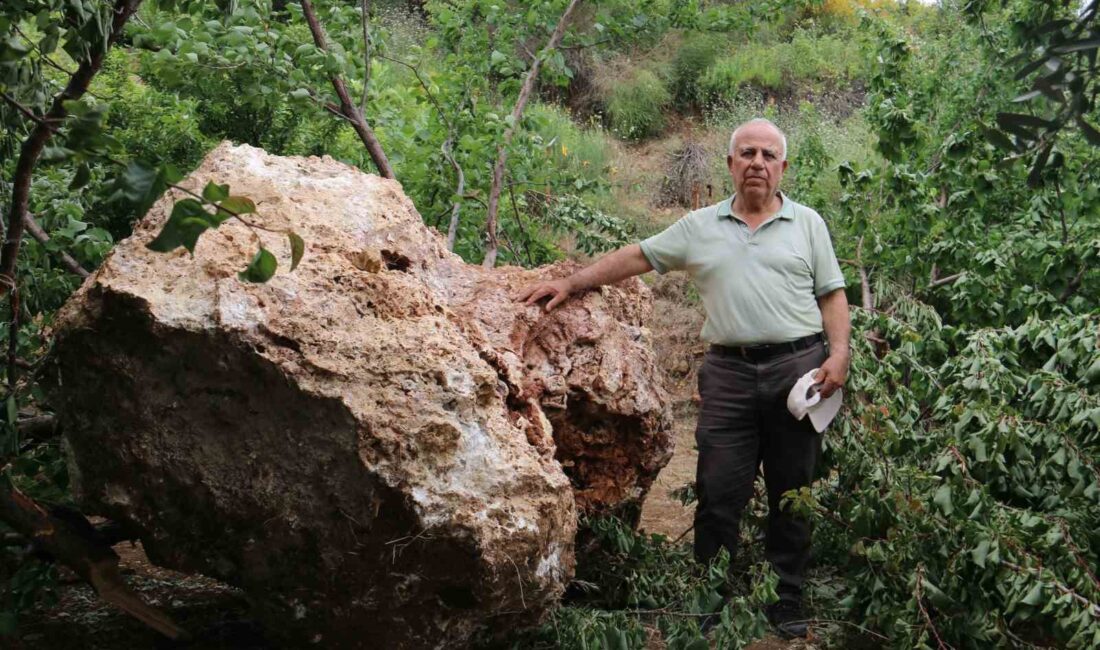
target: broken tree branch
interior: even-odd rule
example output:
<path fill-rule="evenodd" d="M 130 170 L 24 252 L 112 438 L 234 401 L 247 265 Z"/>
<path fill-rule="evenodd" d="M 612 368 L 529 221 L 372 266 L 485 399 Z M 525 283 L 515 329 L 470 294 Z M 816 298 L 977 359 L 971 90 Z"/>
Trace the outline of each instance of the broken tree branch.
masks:
<path fill-rule="evenodd" d="M 385 178 L 394 179 L 395 175 L 380 143 L 361 112 L 352 101 L 343 78 L 337 74 L 332 74 L 330 80 L 341 104 L 340 111 L 350 122 L 366 148 L 380 175 Z M 328 52 L 327 40 L 323 28 L 318 19 L 311 0 L 299 0 L 316 46 L 323 51 Z"/>
<path fill-rule="evenodd" d="M 490 269 L 495 265 L 498 249 L 497 236 L 497 216 L 507 154 L 507 148 L 513 138 L 515 130 L 519 125 L 522 114 L 535 83 L 544 56 L 557 47 L 562 38 L 571 15 L 580 0 L 571 0 L 558 22 L 546 46 L 534 60 L 522 87 L 511 115 L 511 122 L 505 131 L 502 141 L 498 145 L 498 154 L 494 168 L 488 203 L 487 218 L 486 224 L 488 240 L 483 266 Z"/>
<path fill-rule="evenodd" d="M 125 584 L 118 567 L 119 558 L 111 548 L 94 539 L 94 527 L 80 516 L 83 525 L 76 525 L 49 512 L 14 487 L 6 477 L 0 480 L 0 517 L 18 533 L 29 540 L 37 548 L 70 567 L 94 588 L 100 597 L 172 640 L 185 638 L 187 634 L 164 613 L 145 603 Z"/>
<path fill-rule="evenodd" d="M 950 284 L 961 278 L 964 274 L 962 271 L 942 278 L 937 278 L 932 280 L 926 288 L 929 290 L 942 286 Z"/>

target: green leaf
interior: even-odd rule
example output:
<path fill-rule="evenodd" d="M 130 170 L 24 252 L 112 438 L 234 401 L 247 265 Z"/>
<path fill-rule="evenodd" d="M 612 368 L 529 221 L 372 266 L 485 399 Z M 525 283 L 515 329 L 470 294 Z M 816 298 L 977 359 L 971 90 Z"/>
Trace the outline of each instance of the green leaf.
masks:
<path fill-rule="evenodd" d="M 1049 143 L 1037 153 L 1027 178 L 1028 187 L 1037 188 L 1043 185 L 1043 173 L 1047 166 L 1054 143 Z"/>
<path fill-rule="evenodd" d="M 229 197 L 229 184 L 220 185 L 211 181 L 203 188 L 202 195 L 205 200 L 211 203 L 216 203 L 224 200 Z"/>
<path fill-rule="evenodd" d="M 953 506 L 951 496 L 951 489 L 949 484 L 944 483 L 936 492 L 933 498 L 933 502 L 940 507 L 944 514 L 950 516 L 953 511 Z"/>
<path fill-rule="evenodd" d="M 246 282 L 263 283 L 268 281 L 275 273 L 277 266 L 277 261 L 273 254 L 269 251 L 261 247 L 255 255 L 247 268 L 238 274 L 239 279 Z"/>
<path fill-rule="evenodd" d="M 1029 591 L 1021 601 L 1025 604 L 1034 606 L 1040 604 L 1042 599 L 1042 583 L 1037 582 Z"/>
<path fill-rule="evenodd" d="M 6 416 L 8 424 L 13 427 L 16 425 L 18 418 L 18 407 L 14 395 L 9 395 L 6 401 Z"/>
<path fill-rule="evenodd" d="M 988 555 L 990 544 L 989 540 L 982 540 L 975 549 L 972 550 L 971 553 L 974 563 L 980 567 L 985 568 L 986 559 Z"/>
<path fill-rule="evenodd" d="M 256 213 L 256 207 L 253 201 L 247 197 L 237 196 L 229 196 L 220 202 L 219 207 L 231 214 L 238 215 Z"/>
<path fill-rule="evenodd" d="M 17 616 L 15 611 L 0 611 L 0 637 L 14 635 L 17 631 Z"/>
<path fill-rule="evenodd" d="M 1095 50 L 1100 47 L 1100 36 L 1094 38 L 1084 39 L 1053 47 L 1051 51 L 1058 54 L 1064 54 L 1088 50 Z"/>
<path fill-rule="evenodd" d="M 167 188 L 169 183 L 178 181 L 178 172 L 167 166 L 158 168 L 139 161 L 133 161 L 127 165 L 126 169 L 116 178 L 116 187 L 112 198 L 125 200 L 135 205 L 139 214 L 144 214 Z M 176 179 L 172 180 L 174 175 Z"/>
<path fill-rule="evenodd" d="M 1025 114 L 1001 112 L 997 114 L 996 119 L 998 124 L 1004 129 L 1013 133 L 1030 135 L 1029 129 L 1052 129 L 1056 127 L 1055 123 L 1049 120 Z"/>
<path fill-rule="evenodd" d="M 184 199 L 176 203 L 169 218 L 158 235 L 145 246 L 151 250 L 159 252 L 169 252 L 181 246 L 185 247 L 193 255 L 195 246 L 199 236 L 206 230 L 210 228 L 215 228 L 222 222 L 218 218 L 207 212 L 196 199 Z"/>
<path fill-rule="evenodd" d="M 91 177 L 90 167 L 86 163 L 79 166 L 69 186 L 69 190 L 77 190 L 87 185 Z"/>
<path fill-rule="evenodd" d="M 1086 120 L 1082 116 L 1078 115 L 1076 119 L 1078 125 L 1089 144 L 1100 147 L 1100 130 L 1098 130 L 1094 127 Z"/>
<path fill-rule="evenodd" d="M 287 232 L 291 250 L 291 271 L 295 270 L 300 262 L 304 254 L 305 244 L 302 238 L 293 232 Z"/>

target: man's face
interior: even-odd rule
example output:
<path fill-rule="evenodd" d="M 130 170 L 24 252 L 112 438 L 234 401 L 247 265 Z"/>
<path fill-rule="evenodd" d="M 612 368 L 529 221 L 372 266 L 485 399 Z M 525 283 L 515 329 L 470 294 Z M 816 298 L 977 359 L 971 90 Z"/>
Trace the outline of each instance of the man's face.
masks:
<path fill-rule="evenodd" d="M 777 190 L 787 165 L 784 155 L 781 136 L 777 131 L 766 124 L 751 124 L 742 128 L 737 134 L 735 150 L 726 159 L 737 193 L 751 200 L 763 201 L 774 195 Z"/>

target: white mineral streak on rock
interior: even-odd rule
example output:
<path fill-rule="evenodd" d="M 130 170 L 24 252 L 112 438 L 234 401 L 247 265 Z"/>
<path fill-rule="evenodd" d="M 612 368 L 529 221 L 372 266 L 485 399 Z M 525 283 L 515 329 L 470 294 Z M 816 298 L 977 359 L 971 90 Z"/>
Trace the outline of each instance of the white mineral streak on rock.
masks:
<path fill-rule="evenodd" d="M 665 398 L 642 325 L 649 308 L 648 292 L 637 280 L 577 297 L 551 314 L 513 302 L 510 296 L 529 281 L 572 271 L 570 264 L 529 271 L 510 267 L 487 271 L 448 252 L 438 234 L 425 227 L 399 185 L 325 158 L 281 158 L 251 147 L 222 144 L 183 184 L 196 191 L 211 179 L 256 202 L 258 212 L 248 218 L 268 229 L 291 229 L 306 241 L 305 257 L 291 273 L 287 237 L 229 221 L 200 239 L 193 258 L 183 250 L 161 255 L 145 249 L 183 194 L 171 192 L 160 200 L 58 315 L 55 358 L 61 380 L 55 399 L 70 443 L 76 490 L 87 508 L 136 527 L 155 563 L 209 574 L 246 589 L 271 636 L 295 648 L 322 634 L 326 647 L 426 648 L 462 645 L 481 627 L 504 629 L 536 623 L 557 601 L 573 573 L 577 510 L 634 512 L 671 450 Z M 242 283 L 237 277 L 256 250 L 256 235 L 279 260 L 279 272 L 265 285 Z"/>

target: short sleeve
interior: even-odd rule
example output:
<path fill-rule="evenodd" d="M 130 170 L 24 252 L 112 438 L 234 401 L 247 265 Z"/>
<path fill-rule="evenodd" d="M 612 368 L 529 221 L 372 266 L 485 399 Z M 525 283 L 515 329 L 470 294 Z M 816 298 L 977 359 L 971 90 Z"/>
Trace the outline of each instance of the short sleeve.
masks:
<path fill-rule="evenodd" d="M 846 282 L 840 267 L 833 248 L 828 228 L 823 219 L 818 215 L 814 214 L 811 229 L 811 240 L 813 258 L 814 291 L 816 298 L 846 286 Z"/>
<path fill-rule="evenodd" d="M 649 262 L 657 272 L 662 274 L 672 270 L 678 270 L 685 267 L 689 248 L 690 236 L 692 228 L 690 213 L 674 223 L 663 231 L 641 242 L 640 246 L 643 253 Z"/>

